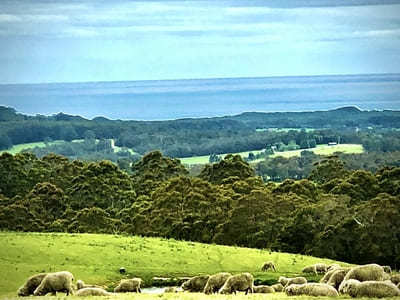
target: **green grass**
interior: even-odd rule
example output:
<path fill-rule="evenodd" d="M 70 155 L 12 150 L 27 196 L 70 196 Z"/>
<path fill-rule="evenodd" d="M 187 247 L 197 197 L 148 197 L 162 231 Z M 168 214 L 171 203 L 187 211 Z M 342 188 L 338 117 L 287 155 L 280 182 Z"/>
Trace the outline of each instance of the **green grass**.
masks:
<path fill-rule="evenodd" d="M 22 150 L 36 148 L 34 147 L 38 147 L 42 148 L 47 146 L 46 145 L 44 142 L 36 142 L 32 143 L 27 143 L 14 145 L 13 147 L 7 150 L 4 150 L 0 151 L 0 154 L 4 152 L 7 152 L 14 155 L 22 151 Z M 61 144 L 65 142 L 62 140 L 58 140 L 47 143 L 50 145 L 59 144 Z"/>
<path fill-rule="evenodd" d="M 37 273 L 67 270 L 73 273 L 76 280 L 81 279 L 88 283 L 96 283 L 113 288 L 122 277 L 119 273 L 119 267 L 125 267 L 127 271 L 127 277 L 141 277 L 148 283 L 153 276 L 171 277 L 176 276 L 191 276 L 201 274 L 210 274 L 224 271 L 235 273 L 247 271 L 252 273 L 256 278 L 272 283 L 281 275 L 292 276 L 299 274 L 304 266 L 318 262 L 332 263 L 333 261 L 313 257 L 246 248 L 212 245 L 155 238 L 130 237 L 118 235 L 83 234 L 41 233 L 28 233 L 0 232 L 0 239 L 2 243 L 0 250 L 0 298 L 13 297 L 19 286 L 23 284 L 28 277 Z M 260 272 L 262 263 L 269 260 L 274 261 L 278 272 Z"/>
<path fill-rule="evenodd" d="M 209 155 L 204 155 L 206 156 L 198 156 L 183 158 L 179 158 L 182 163 L 185 164 L 189 165 L 200 164 L 205 164 L 209 163 Z M 250 152 L 251 152 L 256 155 L 257 154 L 262 152 L 266 150 L 264 149 L 260 149 L 262 150 L 247 151 L 243 152 L 231 153 L 219 154 L 219 156 L 221 156 L 223 158 L 229 154 L 239 155 L 243 158 L 247 158 Z"/>
<path fill-rule="evenodd" d="M 14 145 L 12 148 L 5 150 L 0 151 L 0 154 L 4 152 L 7 152 L 14 155 L 22 151 L 23 150 L 31 149 L 36 147 L 40 147 L 41 148 L 46 147 L 46 144 L 43 142 L 35 142 L 33 143 L 27 143 Z M 120 147 L 114 145 L 114 141 L 115 140 L 111 139 L 114 152 L 127 151 L 128 151 L 132 154 L 135 154 L 136 152 L 130 148 Z M 63 140 L 56 140 L 48 143 L 48 145 L 62 144 L 67 142 Z M 77 139 L 72 141 L 73 142 L 82 142 L 85 140 L 81 139 Z M 98 141 L 100 140 L 95 140 Z"/>
<path fill-rule="evenodd" d="M 336 152 L 351 153 L 363 153 L 364 151 L 363 146 L 359 144 L 339 144 L 337 145 L 330 146 L 326 145 L 317 145 L 317 147 L 316 148 L 308 149 L 308 151 L 311 151 L 319 155 L 330 155 Z M 305 149 L 302 149 L 298 150 L 280 152 L 277 152 L 270 156 L 273 157 L 282 156 L 287 158 L 295 156 L 300 156 L 300 153 Z"/>
<path fill-rule="evenodd" d="M 284 132 L 295 131 L 299 131 L 297 132 L 304 130 L 307 132 L 311 132 L 317 130 L 313 128 L 257 128 L 256 131 L 259 132 L 269 131 L 272 132 Z"/>
<path fill-rule="evenodd" d="M 341 144 L 332 146 L 324 145 L 317 145 L 317 147 L 312 149 L 308 149 L 308 150 L 320 155 L 330 155 L 335 152 L 352 153 L 363 153 L 364 151 L 362 145 L 358 144 Z M 180 158 L 181 162 L 188 165 L 203 164 L 209 163 L 209 155 L 204 156 L 199 156 L 184 158 Z M 297 150 L 277 152 L 269 157 L 283 156 L 287 158 L 295 156 L 300 156 L 300 154 L 304 149 Z M 265 151 L 265 149 L 261 149 L 263 150 L 258 150 L 242 152 L 234 153 L 232 154 L 237 154 L 243 157 L 243 158 L 247 158 L 249 153 L 251 152 L 256 155 L 261 152 Z M 249 162 L 252 164 L 257 163 L 265 159 L 263 158 Z M 228 153 L 226 154 L 220 154 L 221 157 L 225 157 Z"/>

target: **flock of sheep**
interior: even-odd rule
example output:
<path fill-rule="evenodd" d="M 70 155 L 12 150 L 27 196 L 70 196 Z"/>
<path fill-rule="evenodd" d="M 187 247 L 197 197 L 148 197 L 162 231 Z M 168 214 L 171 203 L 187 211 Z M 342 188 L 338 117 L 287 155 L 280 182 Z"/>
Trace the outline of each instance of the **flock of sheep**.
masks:
<path fill-rule="evenodd" d="M 212 275 L 204 275 L 192 277 L 183 283 L 180 288 L 173 287 L 167 288 L 164 292 L 177 292 L 181 290 L 191 292 L 203 292 L 207 294 L 217 293 L 224 294 L 231 294 L 240 291 L 247 293 L 264 293 L 285 292 L 288 296 L 298 295 L 321 296 L 339 296 L 339 294 L 347 294 L 353 297 L 387 297 L 400 296 L 400 274 L 392 275 L 390 267 L 371 264 L 352 267 L 342 267 L 336 264 L 330 265 L 319 263 L 304 268 L 303 273 L 325 274 L 319 283 L 308 283 L 305 277 L 288 278 L 280 276 L 277 284 L 271 286 L 265 285 L 254 286 L 254 277 L 249 273 L 243 273 L 234 275 L 224 272 Z M 78 280 L 75 287 L 73 283 L 74 279 L 73 275 L 67 271 L 51 273 L 43 273 L 31 276 L 18 291 L 18 296 L 27 296 L 31 295 L 40 296 L 50 293 L 54 295 L 58 292 L 80 296 L 108 296 L 122 292 L 141 292 L 142 278 L 122 279 L 115 288 L 113 293 L 109 293 L 101 286 L 85 284 L 82 280 Z M 273 270 L 277 271 L 273 262 L 267 262 L 262 266 L 261 271 Z"/>

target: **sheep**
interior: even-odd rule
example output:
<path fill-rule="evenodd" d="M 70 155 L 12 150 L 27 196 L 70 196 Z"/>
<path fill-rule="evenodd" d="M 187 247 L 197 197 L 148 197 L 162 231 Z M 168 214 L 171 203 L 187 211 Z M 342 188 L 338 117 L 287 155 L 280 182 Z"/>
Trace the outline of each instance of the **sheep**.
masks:
<path fill-rule="evenodd" d="M 328 296 L 332 297 L 339 296 L 339 295 L 335 288 L 327 284 L 321 283 L 306 283 L 302 284 L 293 284 L 289 286 L 288 286 L 284 289 L 285 293 L 289 296 L 299 295 L 318 296 Z"/>
<path fill-rule="evenodd" d="M 320 280 L 320 283 L 326 283 L 328 282 L 330 278 L 337 269 L 332 269 L 330 270 L 326 273 L 324 275 Z"/>
<path fill-rule="evenodd" d="M 380 281 L 384 280 L 386 277 L 385 273 L 382 267 L 376 264 L 367 264 L 369 265 L 364 265 L 358 266 L 351 268 L 349 272 L 347 273 L 342 282 L 343 283 L 348 280 L 351 279 L 355 279 L 359 281 L 369 281 L 373 280 Z"/>
<path fill-rule="evenodd" d="M 315 264 L 315 265 L 317 273 L 322 273 L 322 274 L 327 272 L 328 270 L 328 265 L 327 265 L 324 263 L 319 263 Z"/>
<path fill-rule="evenodd" d="M 164 293 L 178 293 L 179 291 L 178 287 L 167 287 L 166 289 L 165 287 Z"/>
<path fill-rule="evenodd" d="M 19 288 L 17 292 L 17 295 L 20 296 L 26 296 L 33 295 L 34 292 L 37 287 L 39 286 L 43 279 L 47 274 L 48 273 L 39 273 L 28 278 L 24 285 Z"/>
<path fill-rule="evenodd" d="M 140 284 L 143 282 L 141 278 L 133 278 L 131 279 L 122 279 L 118 285 L 118 286 L 114 288 L 114 292 L 116 293 L 125 292 L 134 292 L 141 293 Z"/>
<path fill-rule="evenodd" d="M 35 290 L 33 294 L 36 296 L 46 295 L 48 293 L 56 294 L 56 292 L 66 292 L 67 296 L 70 294 L 74 295 L 73 287 L 72 283 L 74 279 L 73 275 L 67 271 L 60 271 L 62 272 L 49 273 L 44 277 L 40 284 Z"/>
<path fill-rule="evenodd" d="M 382 266 L 385 272 L 389 274 L 393 271 L 392 270 L 390 266 L 388 265 L 384 265 L 386 266 Z"/>
<path fill-rule="evenodd" d="M 372 297 L 376 298 L 400 296 L 400 290 L 392 282 L 388 281 L 365 281 L 361 282 L 357 280 L 353 279 L 349 279 L 344 282 L 341 286 L 339 291 L 344 294 L 348 294 L 352 297 Z"/>
<path fill-rule="evenodd" d="M 195 292 L 202 292 L 204 289 L 210 276 L 208 275 L 199 275 L 201 276 L 196 276 L 191 278 L 183 283 L 181 286 L 181 287 L 184 291 Z"/>
<path fill-rule="evenodd" d="M 338 289 L 344 278 L 350 270 L 350 268 L 341 268 L 343 269 L 339 269 L 335 270 L 330 278 L 327 282 L 327 284 L 332 286 L 337 289 Z"/>
<path fill-rule="evenodd" d="M 400 282 L 400 274 L 393 274 L 395 275 L 391 275 L 390 280 L 395 284 L 399 284 Z"/>
<path fill-rule="evenodd" d="M 278 284 L 275 284 L 271 286 L 274 290 L 276 292 L 282 292 L 284 287 L 283 286 L 281 283 L 276 283 Z"/>
<path fill-rule="evenodd" d="M 266 285 L 262 285 L 258 286 L 255 286 L 253 287 L 254 293 L 274 293 L 275 291 L 273 287 Z"/>
<path fill-rule="evenodd" d="M 282 284 L 285 288 L 286 287 L 292 284 L 302 284 L 307 283 L 307 279 L 304 277 L 300 277 L 288 278 L 281 276 L 280 278 L 279 276 L 278 282 Z"/>
<path fill-rule="evenodd" d="M 267 261 L 269 262 L 265 262 L 262 267 L 261 270 L 262 271 L 267 271 L 269 269 L 273 269 L 271 270 L 276 271 L 276 269 L 275 264 L 271 261 Z"/>
<path fill-rule="evenodd" d="M 341 268 L 342 267 L 338 264 L 334 263 L 334 264 L 329 265 L 327 269 L 327 271 L 329 271 L 335 269 Z"/>
<path fill-rule="evenodd" d="M 209 294 L 217 292 L 224 284 L 229 277 L 233 275 L 232 274 L 225 272 L 221 272 L 223 273 L 218 273 L 213 275 L 209 277 L 203 291 L 205 294 Z"/>
<path fill-rule="evenodd" d="M 309 265 L 311 266 L 307 266 L 302 269 L 302 272 L 305 273 L 313 273 L 317 274 L 317 272 L 316 265 Z"/>
<path fill-rule="evenodd" d="M 86 287 L 88 288 L 83 288 L 78 290 L 75 295 L 78 296 L 109 296 L 114 294 L 110 293 L 105 290 L 101 288 L 93 287 Z"/>
<path fill-rule="evenodd" d="M 303 273 L 316 273 L 314 274 L 321 273 L 326 273 L 328 269 L 328 266 L 326 264 L 322 263 L 318 263 L 316 264 L 304 267 L 302 270 Z"/>
<path fill-rule="evenodd" d="M 245 291 L 245 295 L 249 292 L 253 293 L 254 291 L 254 277 L 249 273 L 240 273 L 242 274 L 233 275 L 228 278 L 224 284 L 220 289 L 218 293 L 222 294 L 235 293 L 236 295 L 236 291 Z"/>
<path fill-rule="evenodd" d="M 101 286 L 95 285 L 86 284 L 81 280 L 77 280 L 76 287 L 77 285 L 77 290 L 79 290 L 85 288 L 98 288 L 102 289 L 105 287 Z"/>

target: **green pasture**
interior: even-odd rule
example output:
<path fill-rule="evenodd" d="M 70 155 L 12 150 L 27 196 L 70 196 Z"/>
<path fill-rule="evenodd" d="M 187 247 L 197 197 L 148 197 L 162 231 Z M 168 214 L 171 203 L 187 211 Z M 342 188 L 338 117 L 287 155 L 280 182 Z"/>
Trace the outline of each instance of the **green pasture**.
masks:
<path fill-rule="evenodd" d="M 362 144 L 339 144 L 331 146 L 325 145 L 317 145 L 317 148 L 307 149 L 307 150 L 319 155 L 330 155 L 336 152 L 351 153 L 363 153 L 364 151 Z M 185 158 L 180 158 L 181 162 L 188 165 L 203 164 L 209 163 L 209 154 L 204 156 L 197 156 Z M 300 156 L 300 153 L 305 149 L 301 149 L 297 150 L 293 150 L 289 151 L 277 152 L 269 157 L 275 157 L 280 156 L 288 158 L 295 156 Z M 237 154 L 243 157 L 243 158 L 247 158 L 250 152 L 256 155 L 261 152 L 265 151 L 265 149 L 260 150 L 248 151 L 245 152 L 231 153 L 236 155 Z M 264 158 L 256 160 L 249 162 L 253 164 L 264 160 Z M 224 158 L 228 153 L 219 155 Z"/>
<path fill-rule="evenodd" d="M 364 151 L 363 146 L 360 144 L 337 144 L 339 145 L 334 145 L 330 146 L 326 145 L 317 145 L 317 147 L 316 148 L 308 149 L 307 150 L 319 155 L 331 155 L 336 152 L 349 153 L 347 154 L 356 153 L 363 153 Z M 281 152 L 277 152 L 270 156 L 271 157 L 275 157 L 280 156 L 288 158 L 291 157 L 296 156 L 300 156 L 300 153 L 305 150 L 304 149 L 301 149 L 297 150 L 287 151 Z"/>
<path fill-rule="evenodd" d="M 179 158 L 182 163 L 185 164 L 191 165 L 196 164 L 205 164 L 209 163 L 209 156 L 211 155 L 207 155 L 203 156 L 198 156 L 183 158 Z M 262 152 L 266 150 L 265 149 L 261 149 L 261 150 L 248 151 L 242 152 L 233 153 L 217 154 L 223 158 L 229 154 L 239 155 L 244 158 L 247 158 L 250 152 L 251 152 L 256 155 L 257 154 Z"/>
<path fill-rule="evenodd" d="M 46 144 L 46 143 L 42 142 L 36 142 L 32 143 L 27 143 L 14 145 L 12 148 L 5 150 L 0 151 L 0 154 L 4 152 L 7 152 L 14 155 L 22 151 L 22 150 L 35 148 L 36 147 L 46 147 Z M 47 144 L 48 145 L 61 144 L 65 142 L 62 140 L 57 140 L 47 143 Z"/>
<path fill-rule="evenodd" d="M 192 276 L 202 274 L 211 274 L 223 271 L 234 273 L 249 272 L 253 274 L 255 278 L 269 284 L 275 283 L 279 276 L 293 276 L 301 274 L 302 267 L 319 262 L 332 263 L 332 260 L 316 258 L 308 256 L 245 248 L 213 245 L 156 238 L 145 238 L 133 236 L 92 234 L 38 233 L 28 233 L 0 232 L 0 239 L 2 243 L 0 250 L 0 299 L 15 296 L 17 290 L 29 276 L 42 272 L 51 272 L 67 270 L 73 273 L 76 280 L 81 279 L 88 283 L 105 285 L 110 289 L 114 288 L 121 278 L 132 277 L 142 277 L 147 285 L 151 285 L 151 278 L 155 276 L 160 277 Z M 264 261 L 274 261 L 278 272 L 261 272 L 260 269 Z M 120 275 L 119 270 L 120 266 L 126 268 L 128 275 Z M 319 278 L 315 276 L 309 280 L 318 280 Z"/>

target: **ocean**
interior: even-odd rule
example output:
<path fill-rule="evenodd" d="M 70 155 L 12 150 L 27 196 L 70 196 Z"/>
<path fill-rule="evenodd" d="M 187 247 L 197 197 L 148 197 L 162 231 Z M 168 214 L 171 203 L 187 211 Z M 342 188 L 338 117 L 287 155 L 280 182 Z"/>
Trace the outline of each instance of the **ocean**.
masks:
<path fill-rule="evenodd" d="M 34 84 L 16 84 L 0 85 L 0 105 L 14 107 L 18 112 L 31 115 L 41 114 L 48 115 L 62 112 L 91 119 L 97 116 L 103 116 L 110 119 L 137 120 L 161 120 L 183 118 L 212 117 L 216 116 L 233 115 L 251 111 L 265 112 L 329 110 L 345 106 L 356 106 L 364 110 L 400 110 L 400 74 L 373 74 L 366 75 L 309 76 L 287 77 L 241 78 L 179 80 L 68 83 Z"/>

